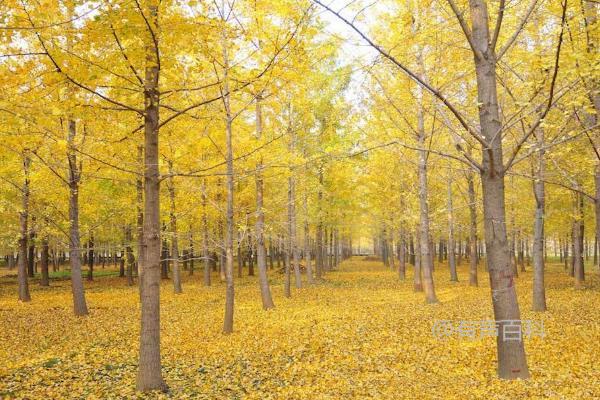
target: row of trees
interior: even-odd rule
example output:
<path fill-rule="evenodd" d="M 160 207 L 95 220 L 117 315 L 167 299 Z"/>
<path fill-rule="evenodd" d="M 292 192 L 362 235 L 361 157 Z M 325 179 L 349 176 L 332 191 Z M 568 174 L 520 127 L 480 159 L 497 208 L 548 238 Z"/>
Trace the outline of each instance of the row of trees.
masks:
<path fill-rule="evenodd" d="M 183 293 L 182 271 L 194 271 L 193 261 L 202 263 L 203 283 L 210 286 L 212 270 L 225 282 L 224 334 L 234 331 L 235 265 L 257 271 L 263 309 L 276 306 L 268 281 L 269 265 L 282 263 L 285 294 L 324 277 L 364 236 L 372 237 L 378 253 L 405 278 L 407 261 L 414 265 L 414 288 L 425 293 L 427 303 L 437 303 L 433 276 L 434 252 L 447 254 L 450 280 L 459 280 L 455 265 L 468 258 L 471 286 L 479 283 L 477 260 L 485 256 L 496 321 L 521 319 L 513 278 L 530 253 L 534 271 L 533 303 L 535 311 L 545 311 L 544 252 L 556 247 L 564 260 L 571 256 L 576 287 L 583 287 L 584 271 L 582 255 L 599 232 L 600 180 L 597 115 L 600 107 L 599 95 L 597 3 L 557 1 L 489 5 L 487 1 L 384 1 L 374 5 L 355 1 L 338 8 L 322 1 L 104 1 L 66 0 L 33 5 L 17 1 L 3 1 L 0 51 L 2 163 L 2 245 L 9 265 L 17 264 L 20 301 L 30 301 L 29 282 L 38 250 L 43 284 L 48 284 L 48 265 L 69 261 L 75 315 L 88 315 L 81 264 L 87 264 L 88 279 L 93 279 L 93 264 L 118 258 L 128 285 L 139 284 L 141 303 L 139 390 L 165 389 L 160 362 L 160 280 L 170 276 L 175 293 Z M 498 374 L 507 379 L 529 377 L 523 342 L 503 340 L 498 336 Z M 338 20 L 374 51 L 348 61 L 341 38 L 324 34 L 323 11 Z"/>

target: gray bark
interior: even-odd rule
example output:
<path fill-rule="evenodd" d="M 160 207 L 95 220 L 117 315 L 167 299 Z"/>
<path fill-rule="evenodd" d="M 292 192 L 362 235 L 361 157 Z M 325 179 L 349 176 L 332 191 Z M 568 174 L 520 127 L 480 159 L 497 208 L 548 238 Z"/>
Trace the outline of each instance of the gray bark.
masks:
<path fill-rule="evenodd" d="M 481 134 L 486 143 L 486 148 L 482 148 L 482 169 L 481 173 L 483 198 L 486 253 L 495 319 L 498 324 L 497 348 L 498 354 L 498 376 L 503 379 L 529 378 L 529 374 L 523 340 L 503 340 L 506 321 L 520 321 L 520 313 L 507 241 L 504 175 L 502 140 L 502 130 L 497 93 L 496 60 L 495 49 L 489 45 L 490 41 L 489 20 L 487 6 L 485 0 L 469 0 L 472 26 L 472 36 L 477 83 L 480 129 Z"/>
<path fill-rule="evenodd" d="M 79 223 L 79 196 L 80 168 L 77 161 L 75 145 L 74 142 L 76 134 L 76 122 L 73 120 L 68 120 L 68 154 L 67 154 L 69 169 L 69 201 L 70 237 L 69 246 L 71 277 L 71 285 L 73 298 L 74 310 L 75 315 L 80 316 L 86 316 L 88 312 L 84 291 L 81 267 L 80 248 L 81 250 Z"/>
<path fill-rule="evenodd" d="M 447 247 L 448 261 L 450 273 L 450 280 L 457 283 L 458 279 L 456 265 L 455 253 L 454 230 L 453 200 L 452 195 L 452 183 L 451 179 L 448 179 L 447 186 L 447 200 L 448 222 L 448 240 Z"/>
<path fill-rule="evenodd" d="M 544 273 L 545 263 L 543 254 L 544 246 L 545 202 L 545 166 L 544 131 L 540 128 L 536 133 L 538 148 L 536 175 L 533 186 L 535 201 L 534 231 L 533 252 L 533 267 L 534 271 L 533 282 L 533 296 L 532 307 L 533 311 L 546 311 L 547 308 L 546 303 L 544 277 Z"/>
<path fill-rule="evenodd" d="M 259 284 L 263 309 L 267 310 L 275 307 L 270 290 L 267 273 L 267 269 L 266 252 L 264 234 L 264 220 L 263 197 L 263 174 L 262 176 L 263 162 L 262 155 L 260 155 L 256 168 L 255 180 L 256 186 L 256 219 L 255 230 L 257 253 L 257 263 L 259 278 Z M 259 94 L 256 98 L 256 134 L 257 140 L 260 140 L 262 135 L 262 120 L 261 97 Z"/>
<path fill-rule="evenodd" d="M 175 191 L 174 180 L 170 175 L 168 183 L 168 188 L 170 203 L 170 225 L 172 238 L 171 247 L 171 255 L 173 262 L 173 274 L 172 272 L 173 279 L 174 293 L 178 294 L 182 293 L 179 250 L 178 241 L 177 216 L 176 215 L 176 204 L 175 199 L 176 195 Z M 169 171 L 171 175 L 173 173 L 172 164 L 173 162 L 169 161 Z"/>
<path fill-rule="evenodd" d="M 30 194 L 30 181 L 29 177 L 30 171 L 31 159 L 27 153 L 23 157 L 23 161 L 24 181 L 21 192 L 22 200 L 21 209 L 19 213 L 20 231 L 18 251 L 18 289 L 19 301 L 28 302 L 31 300 L 28 281 L 27 270 L 28 226 Z"/>
<path fill-rule="evenodd" d="M 161 243 L 160 208 L 159 141 L 159 105 L 160 97 L 158 84 L 159 76 L 157 38 L 148 31 L 144 33 L 145 57 L 144 102 L 145 106 L 144 119 L 144 186 L 143 250 L 140 266 L 141 327 L 140 331 L 139 366 L 137 377 L 137 389 L 141 391 L 166 390 L 167 386 L 162 377 L 160 351 L 160 285 L 161 273 L 160 269 Z M 150 26 L 147 28 L 157 32 L 158 24 L 158 0 L 149 0 L 144 10 Z"/>
<path fill-rule="evenodd" d="M 223 75 L 223 101 L 225 112 L 226 136 L 226 167 L 227 171 L 226 186 L 226 202 L 227 206 L 226 217 L 225 252 L 225 262 L 226 298 L 223 333 L 228 334 L 233 332 L 234 302 L 234 280 L 233 276 L 234 262 L 234 180 L 232 132 L 233 117 L 230 105 L 229 70 L 229 59 L 226 34 L 223 27 L 221 41 L 222 39 Z M 226 12 L 225 0 L 221 0 L 221 12 L 224 19 Z"/>

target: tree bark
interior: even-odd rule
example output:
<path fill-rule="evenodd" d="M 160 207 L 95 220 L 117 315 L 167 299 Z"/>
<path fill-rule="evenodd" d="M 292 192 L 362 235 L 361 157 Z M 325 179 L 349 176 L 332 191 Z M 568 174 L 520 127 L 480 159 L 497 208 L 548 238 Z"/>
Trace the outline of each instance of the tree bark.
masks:
<path fill-rule="evenodd" d="M 313 285 L 314 281 L 311 258 L 310 239 L 309 213 L 308 210 L 308 193 L 304 193 L 303 203 L 304 221 L 304 255 L 307 273 L 307 280 L 309 285 Z"/>
<path fill-rule="evenodd" d="M 209 243 L 209 232 L 207 210 L 206 181 L 205 177 L 202 182 L 201 196 L 202 206 L 202 248 L 203 266 L 204 270 L 203 273 L 203 280 L 204 286 L 211 286 L 211 273 L 210 266 Z"/>
<path fill-rule="evenodd" d="M 315 251 L 316 255 L 316 276 L 318 280 L 322 279 L 324 265 L 323 260 L 324 256 L 322 248 L 323 248 L 323 222 L 322 211 L 323 189 L 323 166 L 319 165 L 318 174 L 319 183 L 317 197 L 317 214 L 318 222 L 317 222 Z"/>
<path fill-rule="evenodd" d="M 469 274 L 469 286 L 478 286 L 478 269 L 477 271 L 478 262 L 477 241 L 478 243 L 477 232 L 477 217 L 476 200 L 474 184 L 474 176 L 473 172 L 469 171 L 467 176 L 469 209 L 470 220 L 469 239 L 469 261 L 470 265 Z"/>
<path fill-rule="evenodd" d="M 49 250 L 48 237 L 44 236 L 42 239 L 41 248 L 41 257 L 40 261 L 41 267 L 41 275 L 40 286 L 49 286 L 49 268 L 48 270 L 49 262 Z"/>
<path fill-rule="evenodd" d="M 290 172 L 292 174 L 288 179 L 288 235 L 289 247 L 292 259 L 293 259 L 293 267 L 295 279 L 295 284 L 296 288 L 301 288 L 302 286 L 301 276 L 299 264 L 300 263 L 299 250 L 297 244 L 297 236 L 296 209 L 295 205 L 296 201 L 296 190 L 295 192 L 296 184 L 293 168 Z M 291 147 L 293 150 L 293 145 Z"/>
<path fill-rule="evenodd" d="M 433 258 L 429 241 L 430 234 L 429 221 L 428 189 L 427 174 L 427 165 L 426 136 L 425 132 L 423 111 L 421 102 L 422 98 L 422 88 L 418 86 L 419 91 L 417 97 L 418 144 L 420 149 L 419 152 L 418 169 L 419 189 L 420 225 L 420 255 L 423 277 L 423 288 L 425 292 L 427 303 L 437 303 L 438 301 L 435 292 L 433 277 Z"/>
<path fill-rule="evenodd" d="M 143 181 L 141 177 L 136 178 L 136 190 L 137 198 L 136 196 L 137 218 L 136 222 L 137 234 L 137 257 L 136 268 L 140 283 L 142 270 L 140 266 L 143 259 L 144 243 L 144 236 L 143 232 L 144 220 L 144 214 L 143 210 L 144 206 L 144 200 L 143 193 L 144 195 Z M 142 145 L 137 147 L 138 155 L 138 163 L 142 171 L 144 171 L 144 149 Z"/>
<path fill-rule="evenodd" d="M 422 276 L 421 278 L 422 273 L 421 271 L 422 261 L 421 263 L 422 256 L 420 250 L 415 250 L 414 276 L 414 292 L 423 292 Z M 420 227 L 417 227 L 416 232 L 415 238 L 418 245 L 420 242 Z"/>
<path fill-rule="evenodd" d="M 516 321 L 520 328 L 520 313 L 507 241 L 504 175 L 502 140 L 502 127 L 497 95 L 496 58 L 494 48 L 490 46 L 489 20 L 486 2 L 482 0 L 469 0 L 472 26 L 472 39 L 475 50 L 474 57 L 476 73 L 479 110 L 480 132 L 486 144 L 482 149 L 482 168 L 481 172 L 484 214 L 486 253 L 495 319 L 498 325 L 497 347 L 498 355 L 498 376 L 503 379 L 529 378 L 529 374 L 522 336 L 519 334 L 521 340 L 503 340 L 507 321 Z"/>
<path fill-rule="evenodd" d="M 158 0 L 148 0 L 145 9 L 145 14 L 148 21 L 148 31 L 144 33 L 145 59 L 144 102 L 145 106 L 144 119 L 144 187 L 143 256 L 140 268 L 141 321 L 139 355 L 139 367 L 137 377 L 137 389 L 141 391 L 166 390 L 167 386 L 162 377 L 160 350 L 160 266 L 161 244 L 160 206 L 159 137 L 159 107 L 160 95 L 158 84 L 159 80 L 158 31 Z"/>
<path fill-rule="evenodd" d="M 259 277 L 259 284 L 263 309 L 267 310 L 275 307 L 272 297 L 269 285 L 267 271 L 266 252 L 264 234 L 264 220 L 263 197 L 263 178 L 262 174 L 263 164 L 263 159 L 261 154 L 256 167 L 255 181 L 256 185 L 256 216 L 255 231 L 257 251 L 257 265 Z M 259 94 L 256 98 L 256 138 L 260 141 L 262 134 L 262 113 L 261 102 L 262 98 Z"/>
<path fill-rule="evenodd" d="M 35 222 L 35 216 L 31 216 L 31 223 L 29 229 L 28 253 L 27 260 L 27 268 L 28 276 L 32 278 L 35 276 L 35 260 L 36 256 L 35 243 L 35 239 L 36 235 L 34 226 Z"/>
<path fill-rule="evenodd" d="M 533 254 L 533 266 L 534 270 L 533 283 L 533 295 L 532 310 L 542 312 L 547 310 L 546 302 L 544 276 L 545 263 L 543 255 L 544 245 L 545 205 L 545 167 L 544 132 L 541 128 L 536 131 L 538 149 L 536 176 L 533 185 L 535 201 L 534 231 Z"/>
<path fill-rule="evenodd" d="M 131 226 L 127 224 L 125 234 L 125 243 L 126 241 L 125 249 L 125 253 L 121 256 L 126 258 L 126 270 L 127 286 L 134 286 L 133 272 L 135 261 L 133 253 L 132 245 L 131 244 L 133 240 L 132 231 Z"/>
<path fill-rule="evenodd" d="M 584 266 L 583 241 L 584 229 L 583 198 L 583 196 L 578 192 L 575 193 L 575 220 L 573 230 L 573 261 L 574 259 L 573 268 L 573 272 L 575 279 L 575 289 L 583 289 L 585 277 Z"/>
<path fill-rule="evenodd" d="M 88 269 L 87 280 L 89 281 L 93 281 L 93 277 L 94 257 L 95 253 L 94 246 L 95 246 L 94 241 L 94 237 L 92 232 L 90 232 L 90 237 L 88 241 Z"/>
<path fill-rule="evenodd" d="M 174 294 L 178 294 L 182 293 L 179 250 L 176 208 L 175 197 L 176 196 L 174 182 L 172 175 L 171 175 L 168 182 L 168 188 L 170 203 L 170 225 L 172 238 L 171 245 L 171 255 L 173 262 L 173 272 L 172 270 Z M 169 168 L 170 174 L 174 173 L 173 172 L 172 162 L 169 160 Z"/>
<path fill-rule="evenodd" d="M 226 220 L 225 253 L 226 257 L 225 268 L 226 292 L 225 298 L 226 302 L 223 329 L 224 334 L 233 333 L 234 302 L 234 280 L 233 276 L 234 260 L 234 192 L 234 180 L 232 130 L 233 117 L 230 105 L 229 70 L 229 60 L 225 27 L 223 27 L 221 32 L 223 65 L 223 102 L 225 111 L 226 137 L 226 168 L 227 172 L 226 183 L 226 201 L 227 205 Z M 226 12 L 225 0 L 222 0 L 221 5 L 223 18 L 225 18 Z"/>
<path fill-rule="evenodd" d="M 447 247 L 448 261 L 450 273 L 450 281 L 457 282 L 458 280 L 456 265 L 455 253 L 454 232 L 454 220 L 453 209 L 452 186 L 452 181 L 448 177 L 447 186 L 448 195 L 447 193 L 448 225 L 448 240 Z"/>
<path fill-rule="evenodd" d="M 399 259 L 399 267 L 398 271 L 400 280 L 406 280 L 406 248 L 405 233 L 403 228 L 401 228 L 399 235 L 398 247 Z"/>
<path fill-rule="evenodd" d="M 22 207 L 19 213 L 20 229 L 20 233 L 18 251 L 18 290 L 19 300 L 23 302 L 29 302 L 31 299 L 29 289 L 27 269 L 27 253 L 29 208 L 30 194 L 30 181 L 29 177 L 30 171 L 31 159 L 28 154 L 24 154 L 23 159 L 24 182 L 21 190 L 22 202 Z"/>
<path fill-rule="evenodd" d="M 88 311 L 85 296 L 82 275 L 80 253 L 81 249 L 79 223 L 79 185 L 81 172 L 77 161 L 76 150 L 74 142 L 76 134 L 76 124 L 75 120 L 68 120 L 68 154 L 67 154 L 69 169 L 69 204 L 70 232 L 69 251 L 70 255 L 71 281 L 74 309 L 75 315 L 80 316 L 88 315 Z"/>

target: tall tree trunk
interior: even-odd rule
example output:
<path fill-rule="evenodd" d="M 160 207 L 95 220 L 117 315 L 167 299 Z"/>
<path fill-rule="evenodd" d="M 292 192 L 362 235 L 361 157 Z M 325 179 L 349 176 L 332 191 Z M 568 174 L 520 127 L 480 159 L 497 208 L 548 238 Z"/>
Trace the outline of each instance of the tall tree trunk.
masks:
<path fill-rule="evenodd" d="M 406 248 L 405 233 L 403 228 L 401 228 L 399 235 L 398 247 L 399 259 L 399 269 L 398 271 L 400 280 L 406 280 Z"/>
<path fill-rule="evenodd" d="M 584 266 L 583 241 L 584 229 L 583 198 L 583 196 L 578 192 L 576 192 L 575 201 L 575 218 L 573 233 L 574 237 L 573 242 L 573 258 L 574 262 L 573 266 L 575 281 L 575 289 L 583 289 L 585 277 Z"/>
<path fill-rule="evenodd" d="M 171 255 L 173 262 L 173 283 L 174 293 L 178 294 L 182 293 L 179 250 L 178 241 L 177 216 L 176 215 L 175 191 L 174 180 L 172 176 L 173 171 L 172 162 L 169 160 L 169 172 L 171 175 L 168 182 L 168 188 L 170 203 L 170 225 L 172 238 L 171 245 Z"/>
<path fill-rule="evenodd" d="M 29 175 L 30 171 L 31 159 L 28 154 L 24 154 L 23 159 L 24 182 L 21 190 L 22 202 L 22 207 L 19 213 L 20 229 L 20 233 L 18 251 L 18 288 L 19 300 L 23 302 L 29 302 L 31 299 L 29 289 L 27 269 L 27 254 L 29 207 L 30 191 L 30 182 Z"/>
<path fill-rule="evenodd" d="M 163 221 L 161 232 L 162 231 L 161 249 L 160 256 L 160 261 L 161 279 L 168 279 L 169 277 L 168 272 L 169 274 L 169 251 L 167 239 L 166 225 Z"/>
<path fill-rule="evenodd" d="M 125 243 L 126 241 L 125 250 L 125 254 L 122 255 L 122 257 L 126 258 L 126 270 L 127 286 L 134 286 L 133 272 L 135 261 L 133 253 L 132 245 L 131 244 L 133 240 L 132 230 L 131 225 L 127 225 L 125 232 Z"/>
<path fill-rule="evenodd" d="M 302 287 L 300 268 L 300 262 L 299 251 L 297 243 L 297 233 L 296 210 L 296 182 L 293 168 L 290 168 L 291 175 L 288 179 L 288 220 L 289 222 L 288 237 L 291 255 L 293 258 L 293 267 L 295 279 L 295 285 L 297 289 Z M 294 150 L 294 144 L 292 143 L 289 149 Z M 292 135 L 292 141 L 295 141 L 293 133 Z"/>
<path fill-rule="evenodd" d="M 28 276 L 32 278 L 35 276 L 35 261 L 36 255 L 35 242 L 36 234 L 34 226 L 35 222 L 35 216 L 31 216 L 31 222 L 29 230 L 28 252 L 27 263 L 27 268 Z"/>
<path fill-rule="evenodd" d="M 94 247 L 95 246 L 93 233 L 91 231 L 90 233 L 90 237 L 88 241 L 88 269 L 87 280 L 89 281 L 93 281 L 94 256 L 95 252 Z"/>
<path fill-rule="evenodd" d="M 544 276 L 544 262 L 543 252 L 544 248 L 545 202 L 545 169 L 544 130 L 541 128 L 536 131 L 538 149 L 537 166 L 535 179 L 533 183 L 533 188 L 535 200 L 534 234 L 533 251 L 533 266 L 534 270 L 533 283 L 533 296 L 532 307 L 533 311 L 545 312 L 547 308 L 546 304 Z"/>
<path fill-rule="evenodd" d="M 41 267 L 41 275 L 40 286 L 49 286 L 49 272 L 48 268 L 49 264 L 49 248 L 48 237 L 44 236 L 42 239 L 41 248 L 41 257 L 40 261 Z"/>
<path fill-rule="evenodd" d="M 433 258 L 429 241 L 430 236 L 429 219 L 428 194 L 427 171 L 427 161 L 426 140 L 423 111 L 421 102 L 422 94 L 422 90 L 419 85 L 419 92 L 417 99 L 418 140 L 419 148 L 424 150 L 419 150 L 418 170 L 419 186 L 420 231 L 419 233 L 420 239 L 420 255 L 423 277 L 423 288 L 425 292 L 427 303 L 437 303 L 438 301 L 435 292 L 433 277 Z"/>
<path fill-rule="evenodd" d="M 482 0 L 469 0 L 472 25 L 472 39 L 475 50 L 474 57 L 476 73 L 479 110 L 480 132 L 486 144 L 482 149 L 482 169 L 481 173 L 483 198 L 486 257 L 489 272 L 495 321 L 498 325 L 497 348 L 498 354 L 498 376 L 503 379 L 529 378 L 529 374 L 522 336 L 518 335 L 520 340 L 503 340 L 506 332 L 507 321 L 517 321 L 520 330 L 520 313 L 507 241 L 504 174 L 502 143 L 502 127 L 497 95 L 496 68 L 497 62 L 494 49 L 490 44 L 489 20 L 486 2 Z"/>
<path fill-rule="evenodd" d="M 467 175 L 469 211 L 470 220 L 469 231 L 469 261 L 470 265 L 469 272 L 469 286 L 478 286 L 478 273 L 477 269 L 478 261 L 477 244 L 478 240 L 477 235 L 477 217 L 476 200 L 474 182 L 474 175 L 472 171 L 469 171 Z"/>
<path fill-rule="evenodd" d="M 285 256 L 284 263 L 284 295 L 287 299 L 291 297 L 291 240 L 289 240 L 289 214 L 288 216 L 288 239 L 284 243 L 284 258 Z M 289 213 L 289 207 L 288 210 Z"/>
<path fill-rule="evenodd" d="M 264 234 L 264 219 L 263 196 L 263 175 L 262 177 L 263 162 L 262 155 L 260 155 L 256 170 L 255 180 L 256 186 L 256 216 L 255 231 L 257 251 L 257 265 L 259 277 L 259 284 L 263 309 L 267 310 L 275 307 L 270 290 L 267 273 L 266 252 Z M 256 96 L 256 134 L 257 140 L 261 141 L 263 125 L 261 102 L 262 98 L 260 94 Z"/>
<path fill-rule="evenodd" d="M 450 281 L 457 282 L 458 280 L 457 272 L 456 267 L 455 252 L 454 233 L 454 220 L 453 209 L 452 186 L 452 182 L 450 178 L 448 178 L 447 186 L 448 196 L 447 200 L 448 218 L 448 240 L 447 247 L 448 261 L 450 273 Z"/>
<path fill-rule="evenodd" d="M 318 222 L 317 222 L 315 251 L 316 259 L 316 276 L 319 281 L 322 278 L 324 265 L 323 261 L 324 255 L 322 250 L 323 244 L 323 222 L 322 211 L 323 189 L 323 167 L 324 166 L 320 165 L 318 171 L 319 184 L 318 188 L 317 199 L 317 214 Z"/>
<path fill-rule="evenodd" d="M 136 190 L 137 198 L 136 196 L 137 217 L 136 224 L 137 232 L 137 260 L 136 264 L 137 274 L 140 279 L 139 280 L 141 283 L 141 275 L 142 271 L 141 266 L 141 262 L 143 261 L 144 241 L 143 226 L 144 228 L 144 200 L 143 193 L 144 195 L 143 181 L 140 175 L 136 180 Z M 138 155 L 138 163 L 142 171 L 144 171 L 144 149 L 142 145 L 137 147 Z"/>
<path fill-rule="evenodd" d="M 202 246 L 203 268 L 204 268 L 203 275 L 203 280 L 204 286 L 211 286 L 211 278 L 209 248 L 209 232 L 207 210 L 206 181 L 205 177 L 202 182 L 202 193 L 201 197 L 202 205 Z"/>
<path fill-rule="evenodd" d="M 394 272 L 396 269 L 395 263 L 394 242 L 394 231 L 392 226 L 389 231 L 389 244 L 387 248 L 389 248 L 389 259 L 390 267 Z M 336 227 L 335 233 L 335 237 L 334 239 L 337 244 L 337 228 Z M 337 258 L 337 245 L 336 246 L 336 260 Z"/>
<path fill-rule="evenodd" d="M 144 185 L 143 256 L 140 266 L 141 321 L 139 355 L 139 367 L 137 377 L 137 389 L 141 391 L 166 390 L 167 386 L 162 377 L 160 350 L 160 267 L 161 245 L 160 204 L 159 139 L 159 107 L 160 95 L 158 84 L 159 80 L 158 17 L 159 0 L 147 0 L 145 10 L 145 15 L 149 26 L 144 35 L 145 57 L 144 106 Z"/>
<path fill-rule="evenodd" d="M 228 334 L 233 332 L 234 302 L 234 279 L 233 275 L 234 261 L 234 191 L 234 181 L 232 131 L 233 116 L 230 105 L 229 70 L 229 60 L 225 27 L 222 27 L 222 42 L 223 72 L 223 101 L 225 112 L 226 136 L 226 167 L 227 171 L 226 188 L 226 201 L 227 205 L 226 220 L 225 252 L 226 258 L 225 267 L 226 291 L 226 298 L 223 333 Z M 221 1 L 223 19 L 227 15 L 225 3 L 225 0 Z"/>
<path fill-rule="evenodd" d="M 84 290 L 81 267 L 80 249 L 79 210 L 79 195 L 80 169 L 77 161 L 75 144 L 74 142 L 76 134 L 76 124 L 75 120 L 68 120 L 68 154 L 67 154 L 69 169 L 69 207 L 70 229 L 70 238 L 69 245 L 71 276 L 71 281 L 74 309 L 75 316 L 83 316 L 88 314 Z"/>
<path fill-rule="evenodd" d="M 411 233 L 410 238 L 409 248 L 410 256 L 410 265 L 411 263 L 414 267 L 416 263 L 415 245 L 415 242 L 413 238 L 413 236 Z"/>
<path fill-rule="evenodd" d="M 189 245 L 187 253 L 187 258 L 186 256 L 189 266 L 189 274 L 191 277 L 194 273 L 195 254 L 194 247 L 194 239 L 192 233 L 190 229 L 189 236 Z"/>
<path fill-rule="evenodd" d="M 303 200 L 304 224 L 304 255 L 306 267 L 307 279 L 309 285 L 314 285 L 314 280 L 311 260 L 310 237 L 309 217 L 308 208 L 308 193 L 304 193 Z"/>
<path fill-rule="evenodd" d="M 420 250 L 415 250 L 414 276 L 414 292 L 423 292 L 422 275 L 422 258 L 422 254 Z M 416 232 L 415 238 L 418 245 L 420 242 L 420 227 L 417 227 Z"/>

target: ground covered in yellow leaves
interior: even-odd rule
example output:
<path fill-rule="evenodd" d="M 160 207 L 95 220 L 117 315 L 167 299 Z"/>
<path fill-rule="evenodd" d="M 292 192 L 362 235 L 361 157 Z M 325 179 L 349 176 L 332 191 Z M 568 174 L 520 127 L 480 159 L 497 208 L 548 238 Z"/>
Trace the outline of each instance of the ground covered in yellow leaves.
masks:
<path fill-rule="evenodd" d="M 587 290 L 575 291 L 571 280 L 558 265 L 551 265 L 547 274 L 548 313 L 538 314 L 530 311 L 531 272 L 521 273 L 517 283 L 523 319 L 544 320 L 545 336 L 525 340 L 532 380 L 507 382 L 495 378 L 495 338 L 478 339 L 453 338 L 442 341 L 431 333 L 434 320 L 485 320 L 493 317 L 486 273 L 480 270 L 481 288 L 468 287 L 466 266 L 459 269 L 461 282 L 449 283 L 447 270 L 441 266 L 435 271 L 439 305 L 425 305 L 423 293 L 413 293 L 411 279 L 402 282 L 380 263 L 354 258 L 326 276 L 326 280 L 314 287 L 294 290 L 292 299 L 284 299 L 280 276 L 274 276 L 272 288 L 277 309 L 262 312 L 256 281 L 251 276 L 236 283 L 235 333 L 225 337 L 221 332 L 225 288 L 219 283 L 209 288 L 202 287 L 200 273 L 184 281 L 184 294 L 175 296 L 168 281 L 162 285 L 162 343 L 164 374 L 171 392 L 147 397 L 135 393 L 139 307 L 137 288 L 127 288 L 123 279 L 105 276 L 86 286 L 90 317 L 77 318 L 72 315 L 69 281 L 53 281 L 51 288 L 41 288 L 32 281 L 32 304 L 17 303 L 14 277 L 2 276 L 0 288 L 0 398 L 56 399 L 60 398 L 113 399 L 129 398 L 272 399 L 337 399 L 346 398 L 407 399 L 470 398 L 495 399 L 547 398 L 584 399 L 600 398 L 600 281 L 596 270 L 587 273 Z"/>

